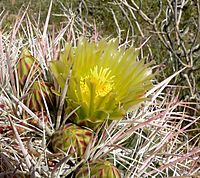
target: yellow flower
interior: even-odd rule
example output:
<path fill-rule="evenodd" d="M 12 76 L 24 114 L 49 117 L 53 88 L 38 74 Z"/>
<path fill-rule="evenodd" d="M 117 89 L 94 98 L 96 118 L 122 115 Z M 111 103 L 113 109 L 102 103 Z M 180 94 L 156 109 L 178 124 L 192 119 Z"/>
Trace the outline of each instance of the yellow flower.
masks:
<path fill-rule="evenodd" d="M 62 52 L 58 61 L 54 61 L 50 63 L 51 70 L 57 81 L 63 90 L 66 79 L 71 68 L 72 72 L 67 93 L 67 106 L 66 110 L 67 112 L 80 106 L 76 113 L 76 117 L 73 118 L 73 122 L 89 126 L 93 128 L 96 127 L 106 119 L 110 120 L 121 119 L 128 109 L 144 100 L 145 100 L 144 95 L 147 90 L 152 86 L 150 81 L 152 78 L 151 70 L 144 64 L 144 60 L 137 61 L 137 56 L 138 52 L 132 46 L 127 50 L 123 48 L 118 49 L 118 43 L 114 40 L 107 42 L 103 39 L 98 42 L 89 42 L 85 39 L 81 38 L 76 48 L 67 43 L 64 52 Z"/>
<path fill-rule="evenodd" d="M 112 91 L 114 87 L 114 82 L 113 80 L 114 76 L 110 76 L 110 72 L 111 72 L 109 68 L 107 68 L 103 69 L 101 66 L 100 70 L 98 66 L 95 66 L 94 69 L 90 69 L 90 73 L 86 76 L 85 77 L 81 77 L 80 82 L 80 90 L 82 94 L 85 99 L 85 102 L 87 102 L 88 95 L 90 94 L 90 90 L 87 84 L 87 81 L 90 81 L 95 87 L 95 99 L 98 99 L 99 97 L 103 97 Z"/>

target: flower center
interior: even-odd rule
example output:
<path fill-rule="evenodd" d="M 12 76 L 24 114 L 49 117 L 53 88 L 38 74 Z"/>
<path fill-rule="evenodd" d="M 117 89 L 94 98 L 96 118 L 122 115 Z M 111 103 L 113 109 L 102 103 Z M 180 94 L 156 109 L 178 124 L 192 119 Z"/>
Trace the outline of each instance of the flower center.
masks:
<path fill-rule="evenodd" d="M 114 76 L 110 76 L 111 70 L 108 68 L 102 68 L 101 66 L 100 70 L 98 66 L 95 66 L 94 69 L 91 69 L 89 75 L 85 76 L 86 77 L 81 77 L 80 83 L 80 87 L 83 94 L 89 94 L 89 88 L 87 83 L 88 81 L 92 83 L 95 87 L 95 92 L 96 96 L 98 96 L 102 97 L 108 94 L 112 90 L 114 86 L 114 82 L 113 80 Z"/>

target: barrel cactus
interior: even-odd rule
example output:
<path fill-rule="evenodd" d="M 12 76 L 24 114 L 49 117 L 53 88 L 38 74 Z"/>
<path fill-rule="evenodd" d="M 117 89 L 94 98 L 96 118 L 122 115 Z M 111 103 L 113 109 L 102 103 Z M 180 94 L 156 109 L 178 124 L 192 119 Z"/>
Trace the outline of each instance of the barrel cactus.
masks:
<path fill-rule="evenodd" d="M 52 92 L 51 93 L 51 88 L 53 88 L 52 84 L 48 82 L 44 82 L 42 78 L 43 74 L 38 61 L 35 57 L 32 56 L 28 50 L 29 49 L 23 48 L 18 62 L 16 66 L 17 70 L 17 75 L 19 82 L 20 87 L 23 91 L 22 94 L 23 94 L 24 104 L 30 109 L 35 112 L 41 111 L 45 109 L 45 106 L 44 99 L 48 107 L 52 106 L 54 102 L 54 96 Z M 27 87 L 26 85 L 26 90 L 23 90 L 28 79 L 29 77 L 29 81 Z M 24 95 L 23 93 L 27 93 Z"/>
<path fill-rule="evenodd" d="M 37 80 L 39 81 L 35 81 L 30 88 L 28 96 L 24 99 L 24 104 L 27 106 L 33 111 L 37 112 L 42 110 L 42 108 L 45 109 L 45 101 L 49 108 L 52 108 L 55 98 L 53 97 L 55 97 L 51 91 L 51 89 L 52 85 L 49 83 L 42 80 Z"/>
<path fill-rule="evenodd" d="M 75 178 L 121 178 L 121 175 L 118 169 L 112 164 L 108 161 L 104 160 L 96 160 L 88 164 L 84 164 L 80 169 L 76 175 Z"/>
<path fill-rule="evenodd" d="M 58 152 L 63 152 L 61 151 L 67 152 L 73 156 L 75 156 L 75 155 L 80 158 L 82 158 L 86 150 L 87 146 L 92 139 L 93 135 L 93 133 L 92 131 L 85 128 L 83 128 L 74 124 L 69 123 L 62 127 L 57 131 L 54 133 L 51 140 L 53 151 L 57 153 Z"/>
<path fill-rule="evenodd" d="M 28 75 L 30 80 L 30 81 L 34 79 L 37 75 L 40 75 L 41 71 L 39 64 L 36 58 L 33 57 L 30 53 L 27 48 L 23 48 L 18 62 L 16 66 L 18 79 L 20 84 L 21 88 L 23 88 L 27 80 Z"/>

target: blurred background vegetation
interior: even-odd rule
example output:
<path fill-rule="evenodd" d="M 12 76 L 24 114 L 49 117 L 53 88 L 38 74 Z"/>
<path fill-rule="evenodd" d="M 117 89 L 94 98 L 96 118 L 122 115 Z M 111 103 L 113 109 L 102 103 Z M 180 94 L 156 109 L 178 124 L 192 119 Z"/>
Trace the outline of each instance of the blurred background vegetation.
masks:
<path fill-rule="evenodd" d="M 199 115 L 200 87 L 200 40 L 199 36 L 200 30 L 200 15 L 199 0 L 192 0 L 188 1 L 182 0 L 160 0 L 156 1 L 148 0 L 143 1 L 141 0 L 82 0 L 53 0 L 49 28 L 60 30 L 69 22 L 69 16 L 76 19 L 77 30 L 88 31 L 92 34 L 97 31 L 100 37 L 104 37 L 113 38 L 118 37 L 120 42 L 129 44 L 130 40 L 136 48 L 142 46 L 141 53 L 141 57 L 144 57 L 147 62 L 153 60 L 156 64 L 155 71 L 159 71 L 157 77 L 159 82 L 183 68 L 187 68 L 170 83 L 173 85 L 186 87 L 180 89 L 180 98 L 184 101 L 195 102 L 197 110 L 190 111 L 195 115 Z M 43 1 L 37 0 L 33 1 L 15 0 L 0 0 L 0 9 L 1 13 L 0 28 L 2 32 L 12 27 L 15 20 L 22 15 L 26 8 L 30 19 L 34 19 L 40 22 L 40 27 L 43 28 L 49 8 L 50 0 L 44 0 Z"/>

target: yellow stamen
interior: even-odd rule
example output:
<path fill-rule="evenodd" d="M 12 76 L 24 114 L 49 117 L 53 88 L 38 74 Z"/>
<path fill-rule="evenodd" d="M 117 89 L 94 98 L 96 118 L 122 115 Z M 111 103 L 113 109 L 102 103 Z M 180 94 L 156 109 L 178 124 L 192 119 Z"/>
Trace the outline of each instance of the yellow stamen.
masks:
<path fill-rule="evenodd" d="M 102 97 L 106 95 L 110 92 L 111 92 L 114 86 L 114 84 L 113 80 L 114 76 L 110 76 L 111 70 L 108 68 L 102 68 L 101 66 L 100 71 L 97 65 L 96 67 L 95 65 L 94 69 L 91 69 L 89 75 L 86 76 L 81 78 L 80 83 L 80 87 L 83 94 L 84 95 L 88 95 L 89 93 L 89 88 L 87 84 L 87 81 L 90 81 L 95 87 L 95 92 L 97 98 L 99 96 Z"/>

